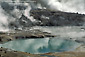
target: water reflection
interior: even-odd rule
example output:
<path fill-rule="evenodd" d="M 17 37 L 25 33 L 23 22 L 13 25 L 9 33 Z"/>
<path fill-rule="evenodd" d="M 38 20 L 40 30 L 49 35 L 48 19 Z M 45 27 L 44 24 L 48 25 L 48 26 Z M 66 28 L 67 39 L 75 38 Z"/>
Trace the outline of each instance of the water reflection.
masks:
<path fill-rule="evenodd" d="M 79 45 L 80 47 L 80 44 L 70 40 L 68 40 L 57 38 L 45 38 L 43 39 L 34 39 L 22 40 L 18 40 L 9 42 L 1 45 L 1 46 L 6 48 L 10 48 L 14 50 L 27 52 L 30 53 L 36 53 L 34 54 L 41 53 L 54 52 L 70 51 L 71 51 L 78 47 Z"/>

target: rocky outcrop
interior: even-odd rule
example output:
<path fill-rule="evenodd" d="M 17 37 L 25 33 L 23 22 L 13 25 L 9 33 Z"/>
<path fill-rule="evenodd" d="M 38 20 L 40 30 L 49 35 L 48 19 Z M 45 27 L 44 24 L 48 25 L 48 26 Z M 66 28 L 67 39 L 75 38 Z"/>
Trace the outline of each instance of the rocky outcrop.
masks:
<path fill-rule="evenodd" d="M 17 22 L 16 20 L 13 24 L 13 22 L 9 24 L 9 27 L 15 27 L 17 29 L 19 27 L 23 27 L 21 28 L 26 27 L 39 26 L 84 26 L 85 24 L 85 15 L 83 14 L 73 13 L 65 12 L 57 11 L 53 11 L 46 9 L 34 9 L 36 10 L 31 10 L 30 13 L 31 17 L 32 15 L 36 21 L 33 21 L 33 22 L 23 14 L 22 15 L 18 20 L 17 18 Z"/>
<path fill-rule="evenodd" d="M 24 27 L 28 27 L 33 26 L 33 25 L 32 21 L 22 14 L 21 18 L 18 20 L 19 24 L 23 26 Z"/>
<path fill-rule="evenodd" d="M 39 22 L 36 23 L 36 25 L 43 26 L 81 26 L 85 25 L 85 15 L 83 14 L 73 13 L 65 12 L 57 11 L 53 11 L 45 9 L 37 9 L 35 10 L 31 10 L 30 12 L 32 17 L 33 15 L 34 19 L 35 19 Z"/>
<path fill-rule="evenodd" d="M 17 21 L 11 22 L 9 24 L 9 28 L 14 29 L 23 28 L 27 27 L 31 27 L 34 26 L 34 25 L 31 20 L 24 15 L 22 14 L 20 18 L 18 19 L 15 20 Z"/>
<path fill-rule="evenodd" d="M 55 35 L 51 35 L 53 34 L 47 32 L 43 32 L 37 29 L 33 29 L 35 30 L 22 31 L 19 31 L 15 30 L 17 31 L 4 32 L 0 32 L 0 43 L 4 43 L 10 41 L 12 41 L 18 39 L 30 39 L 35 38 L 33 39 L 40 38 L 51 37 L 55 37 Z"/>

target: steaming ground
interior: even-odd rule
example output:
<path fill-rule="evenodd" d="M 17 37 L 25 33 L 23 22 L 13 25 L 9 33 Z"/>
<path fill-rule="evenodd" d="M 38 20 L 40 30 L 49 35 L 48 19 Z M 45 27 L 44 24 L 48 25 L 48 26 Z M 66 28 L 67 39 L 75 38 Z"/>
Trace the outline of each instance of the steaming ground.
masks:
<path fill-rule="evenodd" d="M 66 12 L 74 12 L 85 13 L 84 8 L 85 10 L 85 0 L 36 0 L 37 2 L 37 3 L 41 4 L 42 7 L 44 7 L 48 8 L 52 10 L 58 10 Z"/>
<path fill-rule="evenodd" d="M 9 30 L 11 29 L 9 25 L 11 23 L 17 24 L 16 25 L 17 27 L 22 28 L 22 27 L 18 22 L 17 20 L 21 17 L 22 13 L 27 17 L 28 17 L 28 20 L 29 18 L 32 22 L 35 21 L 36 21 L 31 15 L 30 17 L 30 12 L 29 14 L 30 10 L 31 10 L 39 8 L 44 9 L 48 8 L 47 9 L 58 11 L 56 10 L 67 12 L 78 12 L 82 14 L 85 13 L 84 8 L 85 10 L 85 2 L 84 4 L 85 0 L 24 0 L 25 1 L 36 1 L 36 2 L 22 3 L 17 3 L 23 1 L 23 0 L 5 0 L 7 1 L 3 0 L 3 2 L 0 3 L 0 7 L 1 5 L 0 10 L 0 18 L 1 16 L 0 21 L 0 28 L 1 30 L 0 31 L 3 31 L 4 29 L 8 31 Z M 10 1 L 17 1 L 14 3 L 10 3 Z M 21 8 L 17 7 L 19 8 L 16 7 L 19 6 L 23 7 Z M 1 2 L 2 0 L 0 0 Z"/>
<path fill-rule="evenodd" d="M 8 31 L 9 30 L 8 27 L 8 16 L 5 15 L 3 10 L 0 6 L 0 31 Z"/>
<path fill-rule="evenodd" d="M 28 17 L 31 21 L 37 21 L 31 16 L 30 15 L 29 11 L 30 13 L 30 10 L 38 8 L 44 9 L 42 8 L 46 9 L 45 8 L 52 10 L 56 10 L 54 11 L 58 10 L 66 12 L 78 12 L 82 14 L 85 13 L 84 8 L 85 10 L 85 2 L 84 4 L 85 0 L 34 0 L 35 1 L 37 2 L 23 3 L 19 3 L 17 2 L 24 1 L 22 0 L 5 0 L 7 1 L 3 0 L 4 1 L 2 2 L 0 2 L 1 6 L 0 4 L 1 8 L 0 6 L 0 18 L 1 16 L 0 21 L 0 31 L 8 30 L 7 31 L 10 29 L 9 24 L 10 23 L 14 22 L 18 27 L 22 28 L 17 21 L 17 18 L 18 20 L 21 16 L 23 12 L 24 14 L 24 15 Z M 22 8 L 21 9 L 17 8 L 16 7 L 16 6 L 20 6 L 21 4 Z M 10 1 L 17 1 L 14 3 L 10 3 Z M 34 1 L 32 0 L 24 0 L 25 1 Z M 0 0 L 1 1 L 3 1 L 1 0 Z"/>

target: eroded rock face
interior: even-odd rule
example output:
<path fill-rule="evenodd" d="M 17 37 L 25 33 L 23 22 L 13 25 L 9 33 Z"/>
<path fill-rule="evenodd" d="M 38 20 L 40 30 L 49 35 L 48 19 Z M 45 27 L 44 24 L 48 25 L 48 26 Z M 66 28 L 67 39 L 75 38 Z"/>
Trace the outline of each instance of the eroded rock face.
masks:
<path fill-rule="evenodd" d="M 36 25 L 43 26 L 80 26 L 85 25 L 84 22 L 85 24 L 85 15 L 83 14 L 74 13 L 70 13 L 58 11 L 53 11 L 45 9 L 38 9 L 34 10 L 31 10 L 30 12 L 32 17 L 33 15 L 34 19 L 35 19 L 39 22 L 37 23 L 36 24 Z"/>

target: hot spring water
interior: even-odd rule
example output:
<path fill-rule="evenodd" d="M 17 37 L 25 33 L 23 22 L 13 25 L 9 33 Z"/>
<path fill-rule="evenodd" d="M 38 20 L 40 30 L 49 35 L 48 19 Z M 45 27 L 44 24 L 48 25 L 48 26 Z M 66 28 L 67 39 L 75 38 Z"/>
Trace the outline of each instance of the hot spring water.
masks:
<path fill-rule="evenodd" d="M 8 42 L 4 44 L 1 45 L 2 47 L 7 48 L 14 50 L 26 52 L 35 54 L 42 53 L 54 52 L 58 52 L 71 51 L 75 50 L 76 48 L 80 46 L 80 44 L 76 42 L 69 40 L 62 39 L 56 38 L 50 38 L 52 39 L 46 38 L 47 39 L 43 38 L 45 39 L 29 39 L 23 40 L 19 40 Z"/>
<path fill-rule="evenodd" d="M 55 35 L 59 35 L 57 37 L 51 38 L 47 38 L 33 39 L 19 40 L 11 41 L 4 44 L 1 44 L 0 46 L 5 47 L 3 48 L 8 48 L 14 50 L 26 52 L 36 54 L 42 53 L 55 52 L 60 52 L 69 51 L 73 51 L 77 49 L 75 48 L 77 48 L 82 44 L 77 42 L 76 42 L 70 39 L 71 38 L 75 39 L 80 38 L 78 39 L 82 38 L 81 39 L 83 38 L 81 37 L 85 34 L 83 29 L 83 31 L 79 28 L 81 27 L 35 27 L 31 29 L 39 29 L 43 31 L 45 31 L 45 30 L 52 33 L 52 34 L 55 33 Z M 81 34 L 82 32 L 83 35 L 79 36 L 80 33 Z M 72 34 L 67 34 L 70 33 Z M 77 34 L 78 36 L 76 36 Z"/>

